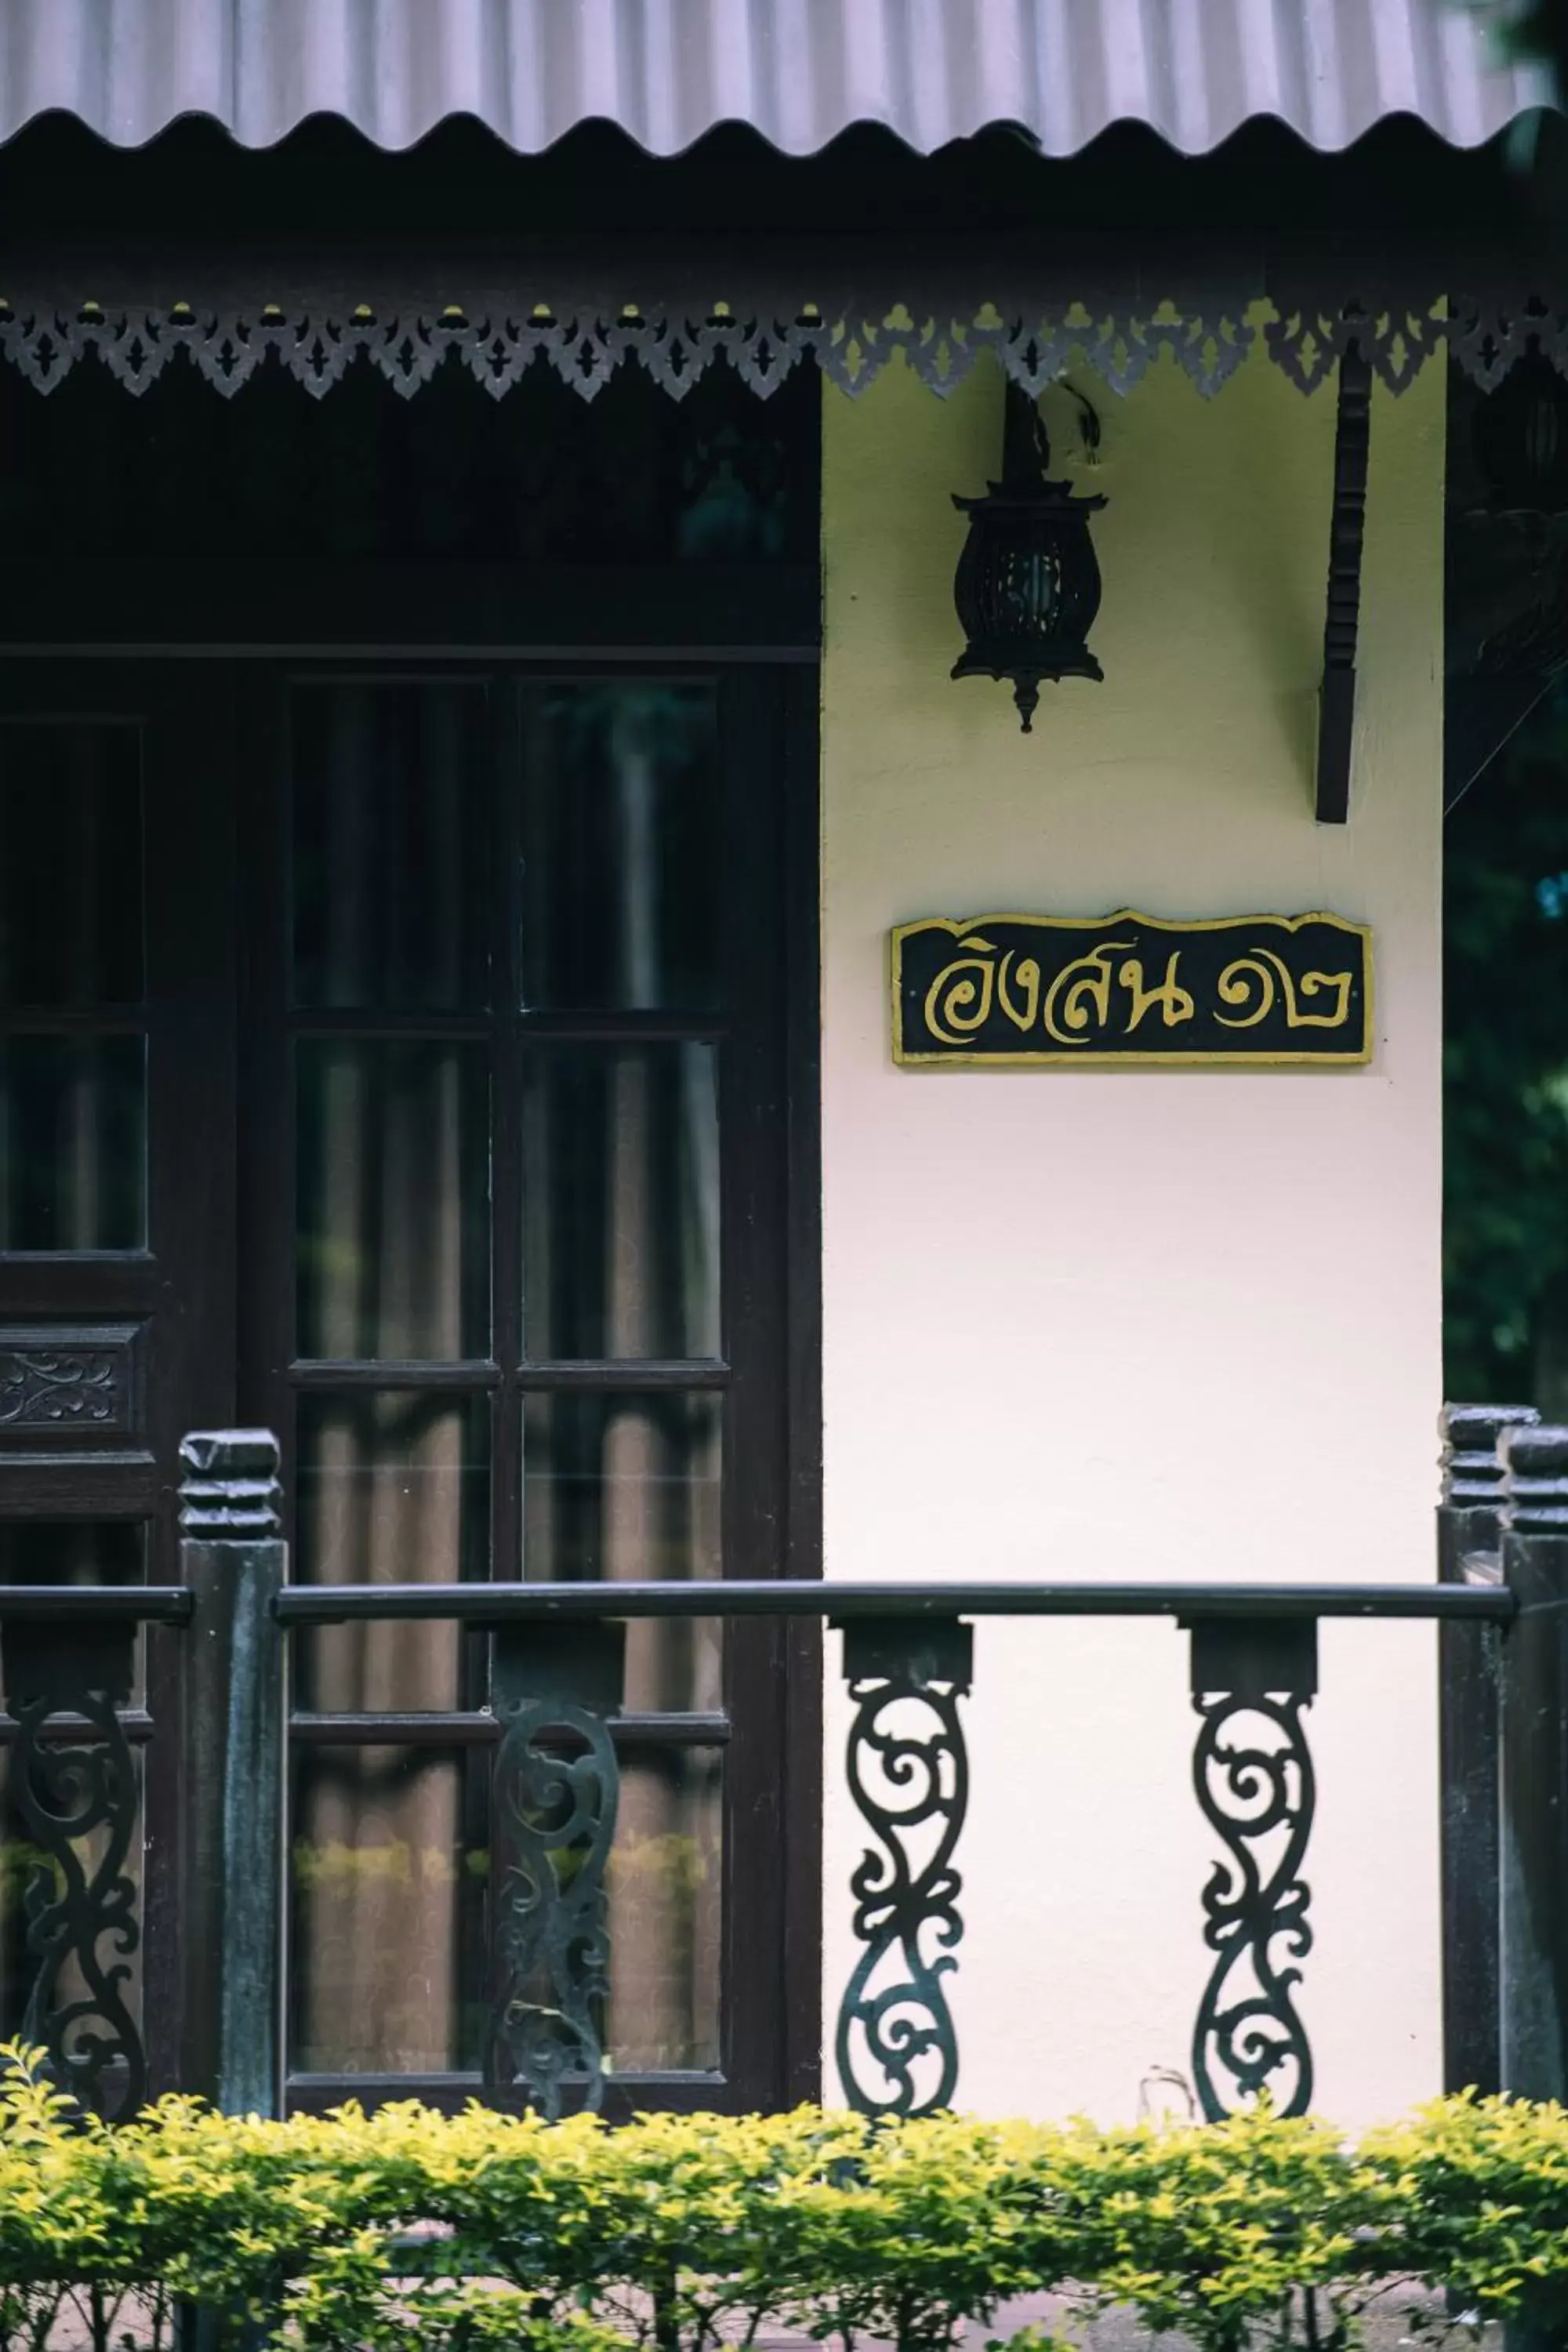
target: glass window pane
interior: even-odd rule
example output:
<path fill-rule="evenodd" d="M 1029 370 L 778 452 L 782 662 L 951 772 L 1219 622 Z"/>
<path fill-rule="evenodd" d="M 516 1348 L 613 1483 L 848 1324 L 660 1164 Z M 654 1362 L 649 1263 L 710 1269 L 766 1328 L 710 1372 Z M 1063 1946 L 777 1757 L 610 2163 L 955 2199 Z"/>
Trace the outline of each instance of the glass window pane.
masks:
<path fill-rule="evenodd" d="M 431 1010 L 482 1006 L 488 1002 L 489 925 L 486 902 L 491 871 L 486 785 L 486 697 L 478 685 L 334 683 L 298 688 L 292 699 L 293 935 L 295 1003 L 307 1007 Z"/>
<path fill-rule="evenodd" d="M 487 1057 L 483 1045 L 395 1040 L 305 1039 L 297 1045 L 297 1349 L 304 1358 L 441 1360 L 484 1356 L 489 1347 L 489 1179 Z"/>
<path fill-rule="evenodd" d="M 525 1055 L 522 1107 L 525 1349 L 531 1358 L 714 1357 L 720 1355 L 720 1157 L 716 1048 L 708 1044 L 533 1048 Z"/>
<path fill-rule="evenodd" d="M 536 1394 L 523 1400 L 523 1575 L 531 1580 L 710 1580 L 721 1574 L 721 1399 L 715 1394 L 643 1391 L 619 1394 Z M 627 1624 L 624 1706 L 627 1713 L 716 1710 L 723 1704 L 720 1625 L 713 1620 L 634 1620 Z"/>
<path fill-rule="evenodd" d="M 145 1244 L 145 1045 L 141 1037 L 13 1037 L 0 1041 L 0 1251 L 131 1250 Z"/>
<path fill-rule="evenodd" d="M 143 993 L 143 937 L 141 742 L 139 731 L 129 723 L 80 722 L 0 725 L 0 1006 L 84 1006 L 138 1003 Z"/>
<path fill-rule="evenodd" d="M 623 1748 L 617 1833 L 607 1873 L 611 1956 L 606 2046 L 615 2072 L 717 2069 L 721 2062 L 720 2027 L 722 1870 L 722 1756 L 718 1750 L 650 1746 Z"/>
<path fill-rule="evenodd" d="M 294 1762 L 291 1836 L 291 2073 L 422 2074 L 479 2069 L 482 2062 L 489 2009 L 488 1914 L 489 1789 L 495 1749 L 458 1751 L 374 1746 L 300 1750 Z M 621 1750 L 622 1787 L 616 1840 L 607 1872 L 611 1958 L 605 2045 L 615 2072 L 719 2067 L 723 1763 L 718 1751 L 632 1744 Z"/>
<path fill-rule="evenodd" d="M 305 1748 L 295 1756 L 291 1840 L 291 2072 L 437 2074 L 479 2066 L 480 2057 L 486 1968 L 484 1910 L 489 1859 L 484 1848 L 485 1794 L 492 1759 L 488 1749 L 460 1752 L 388 1747 Z"/>
<path fill-rule="evenodd" d="M 0 1520 L 0 1585 L 132 1585 L 145 1581 L 145 1528 L 141 1522 Z M 143 1706 L 145 1628 L 138 1631 L 131 1705 Z M 0 1695 L 7 1696 L 5 1675 L 5 1644 L 0 1640 Z"/>
<path fill-rule="evenodd" d="M 489 1399 L 380 1392 L 353 1396 L 306 1394 L 299 1399 L 295 1574 L 301 1582 L 405 1583 L 481 1579 L 489 1572 Z M 296 1703 L 307 1712 L 450 1709 L 461 1706 L 459 1628 L 449 1623 L 385 1622 L 310 1629 L 294 1637 Z"/>
<path fill-rule="evenodd" d="M 536 1007 L 709 1008 L 720 1003 L 719 792 L 714 697 L 708 685 L 598 680 L 553 686 L 531 698 L 525 739 L 522 971 L 525 1004 Z"/>
<path fill-rule="evenodd" d="M 47 1521 L 0 1520 L 0 1585 L 51 1585 L 134 1584 L 144 1580 L 144 1528 L 141 1522 Z"/>

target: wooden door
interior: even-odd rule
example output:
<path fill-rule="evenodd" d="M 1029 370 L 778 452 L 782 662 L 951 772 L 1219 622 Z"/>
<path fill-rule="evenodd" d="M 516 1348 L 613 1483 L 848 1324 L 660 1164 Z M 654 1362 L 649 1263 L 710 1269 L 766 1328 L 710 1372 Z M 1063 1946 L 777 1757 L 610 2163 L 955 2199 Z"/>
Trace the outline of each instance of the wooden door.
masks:
<path fill-rule="evenodd" d="M 813 1102 L 801 1102 L 791 971 L 794 877 L 814 887 L 790 833 L 789 748 L 806 740 L 797 671 L 626 660 L 564 667 L 493 658 L 266 665 L 247 678 L 242 866 L 247 878 L 241 1170 L 242 1413 L 280 1432 L 297 1577 L 315 1581 L 761 1576 L 811 1572 L 815 1465 L 792 1418 L 791 1360 L 815 1346 Z M 610 1874 L 612 2105 L 769 2106 L 810 2089 L 816 2065 L 816 1644 L 763 1623 L 724 1630 L 718 1620 L 631 1627 L 620 1722 L 621 1824 Z M 289 2098 L 298 2105 L 412 2094 L 455 2100 L 478 2089 L 487 2026 L 489 1715 L 487 1643 L 437 1625 L 323 1628 L 299 1641 L 294 1664 L 289 1849 Z M 810 843 L 813 793 L 794 826 Z M 787 1959 L 792 1916 L 805 1966 Z"/>
<path fill-rule="evenodd" d="M 177 1446 L 185 1429 L 229 1421 L 235 1403 L 233 880 L 230 675 L 223 666 L 47 659 L 0 662 L 0 1580 L 8 1582 L 177 1581 Z M 148 1746 L 135 1983 L 153 2092 L 177 2081 L 183 1990 L 179 1635 L 155 1628 L 146 1634 L 131 1727 Z M 0 2006 L 14 2031 L 31 1975 L 19 1906 L 6 1907 Z"/>

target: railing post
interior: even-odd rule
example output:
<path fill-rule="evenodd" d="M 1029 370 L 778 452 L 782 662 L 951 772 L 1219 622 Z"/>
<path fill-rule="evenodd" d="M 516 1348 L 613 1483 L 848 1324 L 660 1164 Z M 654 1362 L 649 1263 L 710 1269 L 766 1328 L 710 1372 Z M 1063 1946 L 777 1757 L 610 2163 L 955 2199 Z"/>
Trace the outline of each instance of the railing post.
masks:
<path fill-rule="evenodd" d="M 1496 2094 L 1501 2082 L 1499 2032 L 1499 1795 L 1501 1635 L 1495 1625 L 1445 1621 L 1438 1628 L 1444 2083 L 1446 2090 Z M 1503 1472 L 1498 1448 L 1504 1430 L 1538 1423 L 1534 1408 L 1447 1404 L 1440 1416 L 1442 1489 L 1437 1515 L 1437 1571 L 1440 1583 L 1499 1584 Z"/>
<path fill-rule="evenodd" d="M 561 2114 L 564 2084 L 581 2079 L 584 2108 L 598 2110 L 605 2089 L 605 2019 L 610 1958 L 605 1874 L 616 1831 L 619 1794 L 618 1763 L 608 1720 L 622 1706 L 625 1628 L 619 1622 L 568 1622 L 496 1628 L 492 1695 L 502 1734 L 491 1781 L 490 1901 L 493 1942 L 492 2005 L 483 2071 L 493 2087 L 521 2083 L 532 2103 L 552 2121 Z"/>
<path fill-rule="evenodd" d="M 279 1535 L 278 1440 L 265 1430 L 191 1433 L 181 1443 L 181 1574 L 193 1593 L 193 1617 L 185 1643 L 185 1952 L 187 1978 L 182 2085 L 229 2113 L 278 2114 L 281 2089 L 281 1959 L 285 1734 L 283 1645 L 270 1606 L 286 1576 L 286 1547 Z"/>
<path fill-rule="evenodd" d="M 1316 1808 L 1314 1772 L 1300 1715 L 1318 1687 L 1317 1623 L 1313 1618 L 1270 1620 L 1195 1617 L 1191 1621 L 1191 1695 L 1202 1720 L 1193 1761 L 1198 1803 L 1226 1849 L 1204 1891 L 1205 1941 L 1216 1956 L 1197 2012 L 1193 2046 L 1194 2081 L 1205 2120 L 1219 2121 L 1268 2092 L 1277 2113 L 1298 2116 L 1310 2108 L 1314 2074 L 1310 2042 L 1292 1997 L 1312 1942 L 1309 1887 L 1300 1874 Z"/>
<path fill-rule="evenodd" d="M 1535 2099 L 1562 2100 L 1568 2093 L 1568 1427 L 1507 1429 L 1499 1443 L 1503 1470 L 1502 1573 L 1517 1601 L 1503 1649 L 1500 1807 L 1500 2078 L 1505 2092 Z"/>
<path fill-rule="evenodd" d="M 850 1791 L 879 1847 L 866 1850 L 851 1878 L 855 1934 L 863 1947 L 839 2006 L 835 2053 L 842 2087 L 851 2107 L 870 2116 L 922 2116 L 952 2105 L 959 2072 L 956 2037 L 942 1979 L 954 1969 L 963 1925 L 956 1906 L 963 1882 L 952 1862 L 968 1803 L 968 1759 L 957 1706 L 972 1684 L 972 1628 L 955 1619 L 851 1619 L 843 1622 L 844 1675 L 856 1709 L 847 1744 Z"/>

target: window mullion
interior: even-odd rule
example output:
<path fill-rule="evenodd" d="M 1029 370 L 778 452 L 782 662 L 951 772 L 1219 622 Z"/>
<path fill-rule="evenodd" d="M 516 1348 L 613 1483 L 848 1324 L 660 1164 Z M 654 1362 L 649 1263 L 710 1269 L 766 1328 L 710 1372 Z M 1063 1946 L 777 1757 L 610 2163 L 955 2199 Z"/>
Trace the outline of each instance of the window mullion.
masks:
<path fill-rule="evenodd" d="M 521 1257 L 522 1227 L 520 1045 L 522 798 L 527 781 L 526 687 L 515 671 L 497 678 L 492 730 L 496 875 L 492 975 L 492 1352 L 504 1376 L 493 1405 L 491 1576 L 506 1580 L 521 1575 L 521 1422 L 518 1403 L 505 1380 L 521 1362 L 523 1303 Z"/>

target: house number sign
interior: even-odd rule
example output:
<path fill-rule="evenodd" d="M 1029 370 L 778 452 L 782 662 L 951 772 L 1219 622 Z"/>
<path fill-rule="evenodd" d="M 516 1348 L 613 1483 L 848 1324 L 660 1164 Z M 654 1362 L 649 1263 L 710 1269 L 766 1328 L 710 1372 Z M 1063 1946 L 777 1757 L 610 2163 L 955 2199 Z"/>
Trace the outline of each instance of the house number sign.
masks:
<path fill-rule="evenodd" d="M 1371 929 L 1331 914 L 1268 915 L 1178 922 L 1126 910 L 1101 919 L 997 915 L 963 922 L 932 917 L 896 928 L 891 942 L 894 1059 L 914 1065 L 1351 1065 L 1367 1062 L 1372 1045 L 1373 968 Z"/>

